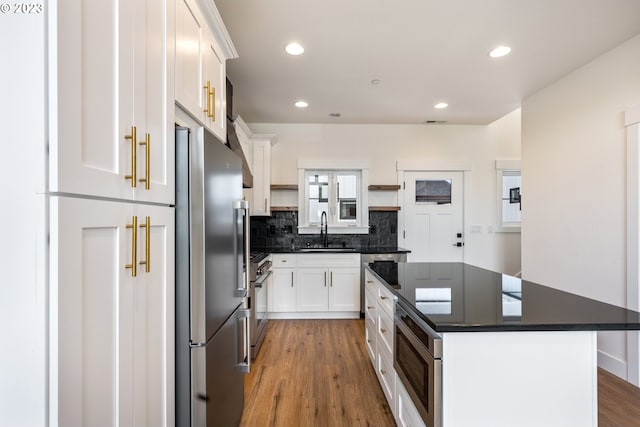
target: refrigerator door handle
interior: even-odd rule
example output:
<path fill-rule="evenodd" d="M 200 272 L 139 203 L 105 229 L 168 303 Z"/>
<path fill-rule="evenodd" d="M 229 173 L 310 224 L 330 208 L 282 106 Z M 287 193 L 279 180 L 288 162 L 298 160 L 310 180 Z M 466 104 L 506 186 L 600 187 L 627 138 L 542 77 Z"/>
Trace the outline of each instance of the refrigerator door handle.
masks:
<path fill-rule="evenodd" d="M 236 212 L 241 214 L 243 217 L 243 258 L 247 268 L 249 267 L 250 251 L 250 225 L 249 202 L 245 200 L 241 200 L 236 202 L 235 202 L 233 207 Z M 238 272 L 236 294 L 237 296 L 246 297 L 248 293 L 250 279 L 249 274 L 245 273 L 243 275 L 243 268 L 240 264 L 237 269 Z"/>
<path fill-rule="evenodd" d="M 240 328 L 241 336 L 238 341 L 238 347 L 243 349 L 239 353 L 239 359 L 237 366 L 241 372 L 250 373 L 251 358 L 250 351 L 251 346 L 250 337 L 250 309 L 240 309 L 238 312 L 238 318 L 244 325 Z"/>

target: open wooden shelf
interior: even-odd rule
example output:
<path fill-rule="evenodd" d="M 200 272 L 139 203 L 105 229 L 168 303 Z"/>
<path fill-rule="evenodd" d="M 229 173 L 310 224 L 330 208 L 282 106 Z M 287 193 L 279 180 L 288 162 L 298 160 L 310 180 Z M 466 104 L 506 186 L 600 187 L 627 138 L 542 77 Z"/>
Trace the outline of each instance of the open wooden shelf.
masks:
<path fill-rule="evenodd" d="M 298 190 L 298 185 L 296 184 L 271 184 L 270 187 L 271 190 Z"/>
<path fill-rule="evenodd" d="M 271 206 L 271 211 L 298 211 L 298 207 L 296 206 Z"/>
<path fill-rule="evenodd" d="M 369 185 L 368 188 L 369 191 L 396 191 L 401 189 L 401 185 Z"/>
<path fill-rule="evenodd" d="M 402 209 L 398 206 L 369 206 L 369 211 L 398 211 Z"/>

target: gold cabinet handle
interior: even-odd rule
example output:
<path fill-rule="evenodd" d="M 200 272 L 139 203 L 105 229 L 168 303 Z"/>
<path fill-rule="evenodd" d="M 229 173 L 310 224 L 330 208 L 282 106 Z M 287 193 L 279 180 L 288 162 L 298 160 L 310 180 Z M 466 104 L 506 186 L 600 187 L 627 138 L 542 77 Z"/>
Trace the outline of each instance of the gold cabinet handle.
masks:
<path fill-rule="evenodd" d="M 292 270 L 291 275 L 291 287 L 294 287 L 294 273 Z"/>
<path fill-rule="evenodd" d="M 373 281 L 369 280 L 367 280 L 366 283 L 373 283 Z"/>
<path fill-rule="evenodd" d="M 388 331 L 384 328 L 380 328 L 381 333 L 383 333 L 383 334 L 387 332 Z"/>
<path fill-rule="evenodd" d="M 138 180 L 145 183 L 145 189 L 148 190 L 150 189 L 150 134 L 146 133 L 144 142 L 139 142 L 139 145 L 145 146 L 145 177 Z"/>
<path fill-rule="evenodd" d="M 140 265 L 145 265 L 145 272 L 150 272 L 150 233 L 151 229 L 150 222 L 150 217 L 146 216 L 144 224 L 140 224 L 139 228 L 145 228 L 145 260 L 139 262 Z"/>
<path fill-rule="evenodd" d="M 380 369 L 380 372 L 383 376 L 386 375 L 386 371 L 384 369 Z"/>
<path fill-rule="evenodd" d="M 126 229 L 132 229 L 132 261 L 130 264 L 126 264 L 125 267 L 127 269 L 131 269 L 131 276 L 136 278 L 137 274 L 137 231 L 138 227 L 137 216 L 132 216 L 132 224 L 126 224 Z"/>
<path fill-rule="evenodd" d="M 324 275 L 324 287 L 328 286 L 327 285 L 327 273 L 325 270 Z"/>
<path fill-rule="evenodd" d="M 331 270 L 330 275 L 330 286 L 333 287 L 333 273 Z"/>
<path fill-rule="evenodd" d="M 388 298 L 385 296 L 380 296 L 380 299 L 383 300 L 384 300 Z"/>
<path fill-rule="evenodd" d="M 375 307 L 373 306 L 367 306 L 367 309 L 372 309 Z"/>
<path fill-rule="evenodd" d="M 136 126 L 131 126 L 131 135 L 125 135 L 125 139 L 130 140 L 131 142 L 131 175 L 125 175 L 124 180 L 131 180 L 131 187 L 136 187 L 137 183 L 136 166 L 137 161 L 136 156 L 137 148 L 136 143 L 137 145 Z"/>
<path fill-rule="evenodd" d="M 206 108 L 202 111 L 205 112 L 209 117 L 209 112 L 211 108 L 210 101 L 210 82 L 208 79 L 207 84 L 202 88 L 205 90 L 206 102 Z"/>
<path fill-rule="evenodd" d="M 209 112 L 208 116 L 213 120 L 211 121 L 215 122 L 215 87 L 211 87 L 208 96 L 209 94 L 209 105 L 208 110 L 209 108 Z"/>

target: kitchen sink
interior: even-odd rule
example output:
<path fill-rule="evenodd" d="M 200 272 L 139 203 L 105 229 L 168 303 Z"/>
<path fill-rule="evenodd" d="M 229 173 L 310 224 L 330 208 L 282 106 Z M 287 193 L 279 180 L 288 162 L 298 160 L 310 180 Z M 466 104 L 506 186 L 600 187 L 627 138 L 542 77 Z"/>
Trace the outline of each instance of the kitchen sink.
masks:
<path fill-rule="evenodd" d="M 323 247 L 321 248 L 303 248 L 299 249 L 299 252 L 307 252 L 314 253 L 321 252 L 319 253 L 326 252 L 334 253 L 339 252 L 354 252 L 357 250 L 354 248 L 345 248 L 341 247 L 333 248 L 328 247 L 328 248 Z"/>

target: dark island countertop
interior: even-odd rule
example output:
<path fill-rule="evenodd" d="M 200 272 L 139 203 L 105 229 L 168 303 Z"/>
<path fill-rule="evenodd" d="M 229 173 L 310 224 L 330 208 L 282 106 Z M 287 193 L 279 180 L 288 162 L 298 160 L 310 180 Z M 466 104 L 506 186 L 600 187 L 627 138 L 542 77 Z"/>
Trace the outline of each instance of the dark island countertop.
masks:
<path fill-rule="evenodd" d="M 370 246 L 348 247 L 339 245 L 335 246 L 330 246 L 326 248 L 316 245 L 315 246 L 305 247 L 284 247 L 280 246 L 276 247 L 251 247 L 251 252 L 276 253 L 292 253 L 296 254 L 301 253 L 351 253 L 374 254 L 395 254 L 408 253 L 412 251 L 399 247 L 386 247 Z"/>
<path fill-rule="evenodd" d="M 602 330 L 640 330 L 640 313 L 510 276 L 462 263 L 395 263 L 387 262 L 370 264 L 366 268 L 371 272 L 398 297 L 398 302 L 402 307 L 415 313 L 438 332 L 535 331 Z"/>

